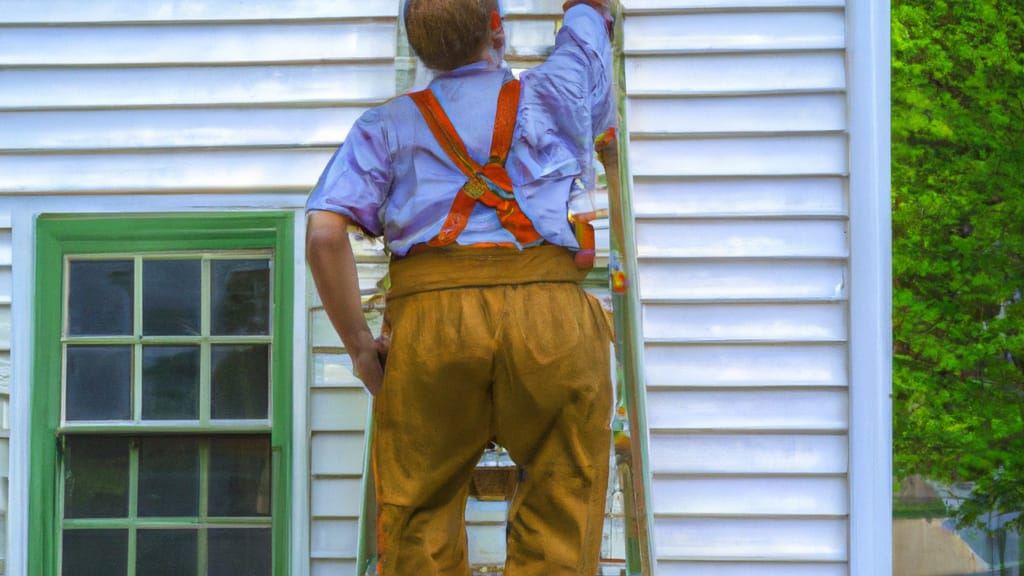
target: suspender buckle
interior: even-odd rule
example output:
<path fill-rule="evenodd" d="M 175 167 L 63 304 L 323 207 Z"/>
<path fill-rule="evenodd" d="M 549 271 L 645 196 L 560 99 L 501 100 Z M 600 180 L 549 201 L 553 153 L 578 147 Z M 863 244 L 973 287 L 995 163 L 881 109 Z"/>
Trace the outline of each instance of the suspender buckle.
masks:
<path fill-rule="evenodd" d="M 471 177 L 463 187 L 463 190 L 467 196 L 476 200 L 483 196 L 490 188 L 482 178 L 478 176 Z"/>

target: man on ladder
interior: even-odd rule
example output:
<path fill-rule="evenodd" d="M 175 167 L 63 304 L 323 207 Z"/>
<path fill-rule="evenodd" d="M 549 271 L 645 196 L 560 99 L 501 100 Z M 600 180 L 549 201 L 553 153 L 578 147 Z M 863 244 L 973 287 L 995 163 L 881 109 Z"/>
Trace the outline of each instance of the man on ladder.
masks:
<path fill-rule="evenodd" d="M 507 449 L 522 473 L 509 510 L 506 576 L 593 576 L 597 573 L 608 475 L 611 403 L 609 344 L 611 333 L 604 310 L 579 285 L 593 259 L 592 231 L 580 205 L 594 185 L 594 151 L 614 135 L 615 102 L 611 86 L 611 18 L 607 0 L 568 0 L 554 51 L 544 63 L 515 79 L 504 62 L 505 34 L 498 0 L 408 0 L 403 13 L 410 43 L 422 63 L 438 73 L 426 90 L 396 98 L 363 114 L 328 165 L 308 200 L 307 258 L 327 314 L 352 357 L 356 372 L 375 399 L 372 456 L 378 503 L 378 572 L 384 576 L 469 576 L 464 516 L 470 475 L 492 438 Z M 356 269 L 348 234 L 350 224 L 383 238 L 392 256 L 386 314 L 391 340 L 375 339 L 363 318 Z"/>

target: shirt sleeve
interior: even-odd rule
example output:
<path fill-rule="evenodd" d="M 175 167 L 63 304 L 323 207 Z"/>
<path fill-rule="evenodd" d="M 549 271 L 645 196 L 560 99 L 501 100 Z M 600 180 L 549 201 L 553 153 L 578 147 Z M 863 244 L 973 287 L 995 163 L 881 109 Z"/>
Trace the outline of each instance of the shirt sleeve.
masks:
<path fill-rule="evenodd" d="M 537 146 L 549 134 L 557 134 L 580 164 L 589 164 L 593 140 L 616 125 L 616 114 L 611 75 L 612 59 L 611 47 L 604 16 L 590 6 L 581 4 L 570 8 L 565 14 L 562 26 L 557 35 L 554 50 L 542 64 L 521 74 L 526 86 L 520 108 L 520 126 L 525 133 L 536 132 L 530 143 Z"/>
<path fill-rule="evenodd" d="M 392 160 L 388 145 L 387 130 L 382 118 L 383 114 L 379 108 L 374 108 L 363 114 L 353 125 L 348 136 L 329 161 L 307 200 L 306 211 L 329 211 L 348 217 L 373 236 L 381 236 L 383 229 L 381 213 L 392 183 Z"/>
<path fill-rule="evenodd" d="M 604 16 L 590 6 L 581 4 L 570 8 L 565 14 L 562 26 L 557 35 L 554 50 L 543 63 L 522 73 L 523 89 L 516 140 L 508 168 L 514 182 L 524 186 L 543 180 L 558 180 L 575 177 L 582 178 L 585 190 L 594 189 L 594 140 L 614 126 L 616 121 L 614 98 L 611 92 L 611 48 Z M 525 210 L 536 210 L 536 207 L 524 206 Z M 527 212 L 531 219 L 539 215 Z"/>
<path fill-rule="evenodd" d="M 562 33 L 568 37 L 560 39 L 556 45 L 556 50 L 570 48 L 582 59 L 586 67 L 585 76 L 588 82 L 588 94 L 591 116 L 592 137 L 597 137 L 616 125 L 615 97 L 612 88 L 612 49 L 605 17 L 592 7 L 584 5 L 578 5 L 569 9 L 564 16 Z"/>

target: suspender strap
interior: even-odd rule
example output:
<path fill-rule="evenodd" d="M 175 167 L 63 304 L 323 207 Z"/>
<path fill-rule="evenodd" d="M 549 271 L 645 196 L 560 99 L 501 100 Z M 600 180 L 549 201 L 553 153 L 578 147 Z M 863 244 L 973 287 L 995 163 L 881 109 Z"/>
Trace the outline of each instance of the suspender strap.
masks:
<path fill-rule="evenodd" d="M 504 166 L 511 146 L 517 115 L 520 98 L 520 80 L 512 80 L 504 85 L 499 93 L 497 109 L 494 124 L 489 162 L 497 162 Z"/>
<path fill-rule="evenodd" d="M 451 208 L 438 236 L 427 243 L 432 246 L 444 246 L 453 243 L 466 227 L 470 214 L 478 202 L 495 209 L 500 222 L 522 245 L 529 244 L 541 239 L 527 216 L 522 212 L 512 193 L 512 184 L 505 167 L 514 131 L 520 93 L 518 80 L 513 80 L 503 86 L 499 95 L 488 163 L 482 166 L 472 158 L 449 118 L 429 88 L 410 94 L 435 138 L 458 169 L 467 177 L 467 181 L 455 196 Z"/>

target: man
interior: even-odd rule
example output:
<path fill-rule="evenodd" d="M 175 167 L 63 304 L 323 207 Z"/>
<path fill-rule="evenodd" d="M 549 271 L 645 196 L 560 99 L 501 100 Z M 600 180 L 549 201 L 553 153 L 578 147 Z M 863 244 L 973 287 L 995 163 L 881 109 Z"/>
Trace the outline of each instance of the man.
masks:
<path fill-rule="evenodd" d="M 408 0 L 403 13 L 410 43 L 420 60 L 437 74 L 426 90 L 396 98 L 363 114 L 328 165 L 308 201 L 307 258 L 327 314 L 352 357 L 356 373 L 375 398 L 372 454 L 378 503 L 378 572 L 385 576 L 470 575 L 464 520 L 469 477 L 491 439 L 506 448 L 520 469 L 520 480 L 509 509 L 506 576 L 593 576 L 597 572 L 608 472 L 611 400 L 609 357 L 610 328 L 601 306 L 581 289 L 580 249 L 568 210 L 593 185 L 594 140 L 614 131 L 615 109 L 610 77 L 610 16 L 607 1 L 569 0 L 553 54 L 517 82 L 504 62 L 505 36 L 497 0 Z M 362 315 L 355 264 L 347 230 L 351 224 L 384 239 L 392 256 L 386 316 L 391 341 L 375 339 Z"/>

